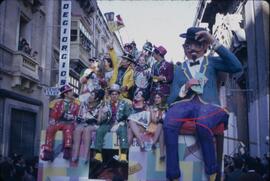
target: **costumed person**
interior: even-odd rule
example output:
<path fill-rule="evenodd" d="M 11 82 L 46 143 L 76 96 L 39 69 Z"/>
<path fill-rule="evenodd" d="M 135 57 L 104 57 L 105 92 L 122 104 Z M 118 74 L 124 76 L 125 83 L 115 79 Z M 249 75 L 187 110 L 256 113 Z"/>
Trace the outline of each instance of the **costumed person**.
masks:
<path fill-rule="evenodd" d="M 131 44 L 130 43 L 125 43 L 127 44 L 124 44 L 123 48 L 125 49 L 123 50 L 129 54 L 132 54 L 133 50 L 133 48 Z"/>
<path fill-rule="evenodd" d="M 143 53 L 141 53 L 137 60 L 137 64 L 135 65 L 133 69 L 134 71 L 134 95 L 138 92 L 136 91 L 142 90 L 146 95 L 146 100 L 149 98 L 150 94 L 149 90 L 150 86 L 151 70 L 149 66 L 146 61 L 145 56 Z"/>
<path fill-rule="evenodd" d="M 164 161 L 165 157 L 164 142 L 163 129 L 163 125 L 164 113 L 166 109 L 162 102 L 162 95 L 158 93 L 154 93 L 154 104 L 149 107 L 146 104 L 145 100 L 147 97 L 143 90 L 139 90 L 135 95 L 133 101 L 133 110 L 130 116 L 128 117 L 130 129 L 132 130 L 132 133 L 128 139 L 132 139 L 134 135 L 135 136 L 140 147 L 142 152 L 146 150 L 145 140 L 146 138 L 148 143 L 150 138 L 152 140 L 150 144 L 152 144 L 150 148 L 154 151 L 156 150 L 156 144 L 159 140 L 160 148 L 160 161 Z"/>
<path fill-rule="evenodd" d="M 80 110 L 78 116 L 76 120 L 76 126 L 73 135 L 72 159 L 72 162 L 77 162 L 79 158 L 80 147 L 83 148 L 81 157 L 84 163 L 88 163 L 89 152 L 90 150 L 90 145 L 93 131 L 97 130 L 97 125 L 99 117 L 99 112 L 101 108 L 103 105 L 103 99 L 105 94 L 104 90 L 100 89 L 98 90 L 94 90 L 90 92 L 90 95 L 87 101 L 80 104 Z M 83 144 L 83 147 L 81 147 L 81 144 Z"/>
<path fill-rule="evenodd" d="M 109 46 L 109 54 L 113 64 L 113 74 L 109 84 L 110 85 L 116 84 L 120 85 L 121 89 L 121 97 L 129 99 L 130 98 L 129 93 L 131 91 L 134 84 L 134 78 L 133 80 L 134 73 L 133 68 L 132 70 L 131 64 L 134 63 L 134 58 L 131 54 L 125 53 L 121 56 L 122 58 L 120 64 L 113 46 Z"/>
<path fill-rule="evenodd" d="M 159 142 L 160 152 L 160 161 L 164 161 L 165 159 L 165 147 L 164 138 L 163 125 L 166 109 L 167 111 L 167 106 L 164 99 L 163 95 L 159 92 L 155 92 L 157 93 L 154 93 L 153 102 L 153 104 L 149 107 L 151 115 L 151 123 L 150 123 L 148 131 L 153 132 L 154 134 L 153 140 L 153 144 L 152 149 L 155 150 L 156 148 L 156 143 Z"/>
<path fill-rule="evenodd" d="M 80 78 L 80 82 L 82 86 L 81 87 L 80 94 L 79 98 L 80 102 L 86 102 L 89 96 L 91 91 L 95 89 L 100 89 L 99 79 L 98 78 L 97 73 L 98 69 L 97 60 L 94 58 L 90 58 L 89 61 L 89 67 L 83 71 Z"/>
<path fill-rule="evenodd" d="M 172 86 L 172 91 L 167 101 L 169 104 L 175 101 L 178 96 L 180 97 L 180 101 L 175 103 L 168 109 L 164 122 L 164 132 L 166 147 L 167 158 L 166 161 L 166 175 L 169 180 L 177 179 L 181 176 L 179 167 L 178 144 L 178 139 L 179 131 L 185 120 L 186 121 L 193 121 L 196 127 L 196 133 L 198 141 L 200 144 L 205 167 L 205 171 L 209 178 L 210 181 L 214 181 L 219 170 L 214 143 L 214 136 L 211 129 L 222 123 L 227 127 L 228 118 L 229 116 L 225 109 L 224 109 L 219 106 L 219 99 L 217 87 L 217 73 L 221 71 L 223 72 L 234 73 L 242 71 L 242 66 L 236 56 L 223 46 L 207 31 L 203 28 L 197 27 L 190 27 L 187 31 L 179 36 L 186 39 L 183 45 L 184 51 L 187 58 L 181 65 L 176 66 L 175 71 L 174 80 Z M 204 56 L 208 48 L 210 44 L 219 56 Z"/>
<path fill-rule="evenodd" d="M 110 99 L 109 101 L 105 103 L 104 107 L 103 108 L 102 107 L 100 112 L 101 116 L 99 122 L 100 126 L 99 127 L 96 131 L 95 150 L 95 155 L 93 161 L 99 162 L 103 162 L 102 151 L 103 144 L 104 142 L 104 138 L 107 132 L 111 131 L 115 131 L 116 132 L 120 142 L 120 146 L 119 161 L 122 162 L 127 163 L 128 140 L 127 129 L 127 118 L 129 115 L 131 111 L 131 106 L 126 100 L 122 99 L 120 99 L 120 86 L 117 84 L 112 84 L 109 90 Z"/>
<path fill-rule="evenodd" d="M 170 84 L 172 83 L 174 74 L 173 73 L 174 67 L 173 69 L 173 64 L 170 63 L 165 60 L 164 56 L 166 55 L 167 51 L 163 46 L 155 47 L 155 48 L 153 52 L 153 57 L 154 57 L 156 61 L 153 66 L 151 72 L 152 70 L 152 82 L 151 91 L 152 93 L 157 92 L 157 91 L 162 93 L 166 99 L 170 93 Z M 153 95 L 151 95 L 151 98 L 153 98 Z"/>
<path fill-rule="evenodd" d="M 113 70 L 114 66 L 113 68 L 113 63 L 110 57 L 108 56 L 110 55 L 106 55 L 103 60 L 104 60 L 105 72 L 105 79 L 107 83 L 109 83 L 113 75 Z"/>
<path fill-rule="evenodd" d="M 55 135 L 58 130 L 59 130 L 63 131 L 64 149 L 63 153 L 63 158 L 66 159 L 70 159 L 71 155 L 72 147 L 72 136 L 74 128 L 74 123 L 78 114 L 79 110 L 79 101 L 73 97 L 73 94 L 72 89 L 69 85 L 65 85 L 60 88 L 60 99 L 54 100 L 50 107 L 49 125 L 46 131 L 45 143 L 46 144 L 42 145 L 43 153 L 41 157 L 42 160 L 47 161 L 53 161 L 53 148 Z"/>
<path fill-rule="evenodd" d="M 142 52 L 145 56 L 147 63 L 148 64 L 151 69 L 152 67 L 155 62 L 155 60 L 152 55 L 153 47 L 152 43 L 147 41 L 143 46 L 143 48 Z"/>
<path fill-rule="evenodd" d="M 144 133 L 149 124 L 151 120 L 150 116 L 150 112 L 146 104 L 145 99 L 147 99 L 147 95 L 146 94 L 143 90 L 138 90 L 134 96 L 133 101 L 132 111 L 128 118 L 131 131 L 129 134 L 129 142 L 131 143 L 133 139 L 133 136 L 135 136 L 139 145 L 141 149 L 141 151 L 145 151 L 145 147 L 144 142 L 142 137 L 142 133 Z"/>
<path fill-rule="evenodd" d="M 132 47 L 131 51 L 131 55 L 135 58 L 137 58 L 139 54 L 135 41 L 132 41 L 130 44 L 131 48 Z"/>

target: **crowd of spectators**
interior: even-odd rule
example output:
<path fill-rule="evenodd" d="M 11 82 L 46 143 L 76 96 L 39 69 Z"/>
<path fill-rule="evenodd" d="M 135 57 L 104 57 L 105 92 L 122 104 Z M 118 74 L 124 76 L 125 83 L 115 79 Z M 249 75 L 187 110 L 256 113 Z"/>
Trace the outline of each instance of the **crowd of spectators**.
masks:
<path fill-rule="evenodd" d="M 34 157 L 26 159 L 25 159 L 23 155 L 19 154 L 14 154 L 10 157 L 4 157 L 0 154 L 0 181 L 37 181 L 38 163 L 38 157 Z"/>
<path fill-rule="evenodd" d="M 226 155 L 224 155 L 224 181 L 266 181 L 270 180 L 269 173 L 269 171 L 270 155 L 265 153 L 263 158 L 255 157 L 250 156 L 248 153 L 237 153 L 232 156 Z"/>

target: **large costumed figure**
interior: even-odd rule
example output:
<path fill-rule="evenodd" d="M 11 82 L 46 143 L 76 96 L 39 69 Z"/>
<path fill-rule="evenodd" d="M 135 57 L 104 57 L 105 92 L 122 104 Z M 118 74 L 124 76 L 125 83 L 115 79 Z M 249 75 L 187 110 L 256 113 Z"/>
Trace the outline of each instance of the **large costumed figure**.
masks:
<path fill-rule="evenodd" d="M 223 72 L 234 73 L 238 72 L 242 70 L 242 66 L 236 56 L 223 46 L 208 32 L 204 29 L 199 27 L 190 27 L 187 31 L 179 36 L 186 39 L 183 46 L 187 59 L 180 65 L 176 66 L 174 73 L 175 73 L 171 93 L 167 100 L 169 104 L 175 101 L 178 96 L 181 100 L 171 105 L 166 114 L 164 122 L 164 132 L 166 147 L 167 158 L 166 161 L 166 177 L 170 180 L 178 180 L 181 175 L 179 166 L 178 145 L 178 139 L 179 131 L 185 121 L 191 121 L 195 122 L 197 139 L 200 144 L 203 158 L 205 165 L 205 171 L 209 178 L 210 181 L 214 181 L 219 170 L 219 166 L 217 160 L 214 142 L 214 136 L 211 129 L 222 123 L 227 127 L 228 117 L 229 117 L 227 111 L 219 106 L 219 99 L 217 85 L 217 73 L 221 71 Z M 220 56 L 204 56 L 210 44 L 213 50 Z"/>
<path fill-rule="evenodd" d="M 64 146 L 63 154 L 63 158 L 66 159 L 70 159 L 71 157 L 72 145 L 72 138 L 74 127 L 74 123 L 77 117 L 79 110 L 79 101 L 73 97 L 73 93 L 72 89 L 69 85 L 65 85 L 60 88 L 60 98 L 53 101 L 50 105 L 49 125 L 46 130 L 46 134 L 45 143 L 42 147 L 43 151 L 41 158 L 42 160 L 47 161 L 53 161 L 54 157 L 53 150 L 55 135 L 58 130 L 61 130 L 63 133 Z"/>

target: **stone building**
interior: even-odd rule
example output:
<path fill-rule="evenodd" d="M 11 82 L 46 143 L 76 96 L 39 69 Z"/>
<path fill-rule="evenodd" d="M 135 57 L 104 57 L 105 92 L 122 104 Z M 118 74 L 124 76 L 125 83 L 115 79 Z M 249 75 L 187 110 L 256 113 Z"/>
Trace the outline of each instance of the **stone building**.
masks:
<path fill-rule="evenodd" d="M 0 2 L 0 154 L 7 156 L 16 153 L 21 153 L 27 156 L 39 155 L 39 148 L 40 134 L 41 130 L 46 128 L 48 119 L 48 103 L 53 98 L 44 93 L 48 88 L 57 86 L 58 79 L 60 27 L 60 22 L 61 0 L 2 0 Z M 122 49 L 121 45 L 115 34 L 110 32 L 101 12 L 95 0 L 71 0 L 72 4 L 71 34 L 70 69 L 69 82 L 77 94 L 80 86 L 78 81 L 80 72 L 88 66 L 88 59 L 92 57 L 101 58 L 106 51 L 106 45 L 109 41 L 114 40 L 114 45 L 117 52 L 121 53 Z"/>
<path fill-rule="evenodd" d="M 194 26 L 200 26 L 208 28 L 215 37 L 234 53 L 242 63 L 244 68 L 243 72 L 229 76 L 226 74 L 221 74 L 220 90 L 221 100 L 222 104 L 230 109 L 231 114 L 229 122 L 229 129 L 225 133 L 224 154 L 232 154 L 239 151 L 241 147 L 245 147 L 249 151 L 252 156 L 262 156 L 269 151 L 269 145 L 266 144 L 266 136 L 269 136 L 269 2 L 265 1 L 247 0 L 231 0 L 227 1 L 223 0 L 201 0 L 198 4 L 197 13 L 194 22 Z"/>

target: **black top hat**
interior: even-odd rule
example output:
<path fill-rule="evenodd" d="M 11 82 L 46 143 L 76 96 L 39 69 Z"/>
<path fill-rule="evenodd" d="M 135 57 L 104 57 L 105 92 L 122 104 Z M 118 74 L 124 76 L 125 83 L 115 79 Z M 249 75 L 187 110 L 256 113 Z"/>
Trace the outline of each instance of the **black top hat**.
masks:
<path fill-rule="evenodd" d="M 121 57 L 133 63 L 136 63 L 134 59 L 134 56 L 133 55 L 126 52 L 121 56 Z"/>
<path fill-rule="evenodd" d="M 179 35 L 180 37 L 193 40 L 197 40 L 195 38 L 197 32 L 202 31 L 206 31 L 206 30 L 205 28 L 197 27 L 191 27 L 189 28 L 188 28 L 186 33 L 183 33 Z"/>

